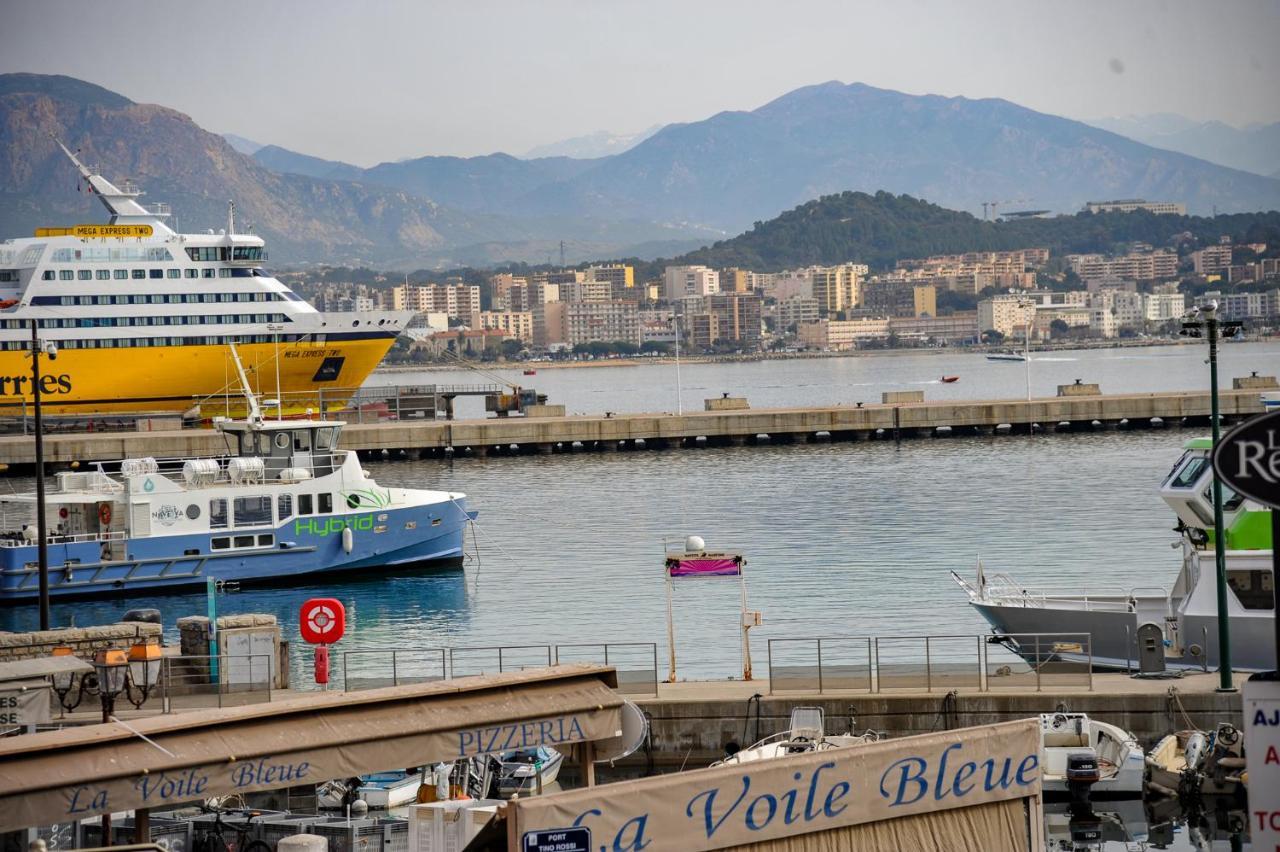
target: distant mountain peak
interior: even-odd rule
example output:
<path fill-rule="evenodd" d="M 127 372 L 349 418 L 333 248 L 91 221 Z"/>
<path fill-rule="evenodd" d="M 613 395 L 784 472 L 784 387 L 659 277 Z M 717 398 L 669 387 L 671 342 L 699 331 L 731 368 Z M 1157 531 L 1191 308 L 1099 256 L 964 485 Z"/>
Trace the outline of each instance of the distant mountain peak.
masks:
<path fill-rule="evenodd" d="M 577 159 L 595 159 L 622 153 L 649 138 L 662 129 L 663 125 L 654 125 L 636 133 L 616 133 L 602 130 L 533 147 L 523 155 L 522 159 L 534 159 L 554 157 L 569 157 Z"/>

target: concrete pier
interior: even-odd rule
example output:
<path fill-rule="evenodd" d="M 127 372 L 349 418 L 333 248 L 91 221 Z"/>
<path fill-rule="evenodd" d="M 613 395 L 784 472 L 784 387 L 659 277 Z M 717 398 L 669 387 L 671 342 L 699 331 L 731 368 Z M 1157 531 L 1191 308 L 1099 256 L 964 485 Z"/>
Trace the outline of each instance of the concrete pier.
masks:
<path fill-rule="evenodd" d="M 343 449 L 436 457 L 450 450 L 459 458 L 469 448 L 473 457 L 485 457 L 491 448 L 519 446 L 521 456 L 551 452 L 553 448 L 619 446 L 654 448 L 804 442 L 821 433 L 835 441 L 942 437 L 951 434 L 1052 434 L 1056 431 L 1098 431 L 1115 428 L 1160 428 L 1181 425 L 1207 429 L 1211 406 L 1208 392 L 1166 392 L 1143 394 L 1066 396 L 1025 400 L 874 403 L 857 403 L 828 407 L 708 411 L 545 417 L 514 417 L 468 420 L 409 420 L 372 423 L 349 422 L 342 434 Z M 181 431 L 50 434 L 45 441 L 46 460 L 56 467 L 140 457 L 183 458 L 226 454 L 226 440 L 213 430 L 191 429 Z M 1227 425 L 1263 411 L 1257 389 L 1222 391 L 1221 410 Z M 34 462 L 34 443 L 29 435 L 0 436 L 0 464 L 27 470 Z"/>

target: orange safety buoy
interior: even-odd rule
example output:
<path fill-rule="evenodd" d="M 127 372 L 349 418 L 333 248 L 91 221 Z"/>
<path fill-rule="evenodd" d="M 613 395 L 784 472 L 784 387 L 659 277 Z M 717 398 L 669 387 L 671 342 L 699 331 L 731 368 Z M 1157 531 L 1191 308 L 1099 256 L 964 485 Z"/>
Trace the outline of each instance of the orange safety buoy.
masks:
<path fill-rule="evenodd" d="M 98 515 L 102 526 L 109 526 L 112 518 L 112 512 L 111 503 L 99 503 Z"/>

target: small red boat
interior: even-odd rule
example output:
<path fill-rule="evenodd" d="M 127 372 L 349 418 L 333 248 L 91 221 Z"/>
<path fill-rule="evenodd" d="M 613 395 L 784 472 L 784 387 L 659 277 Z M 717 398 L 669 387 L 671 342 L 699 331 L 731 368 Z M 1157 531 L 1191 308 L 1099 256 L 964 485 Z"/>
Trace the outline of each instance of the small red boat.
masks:
<path fill-rule="evenodd" d="M 537 373 L 536 369 L 525 369 L 523 372 L 524 375 L 529 376 L 536 375 Z"/>
<path fill-rule="evenodd" d="M 941 383 L 954 383 L 959 380 L 959 376 L 941 376 Z"/>

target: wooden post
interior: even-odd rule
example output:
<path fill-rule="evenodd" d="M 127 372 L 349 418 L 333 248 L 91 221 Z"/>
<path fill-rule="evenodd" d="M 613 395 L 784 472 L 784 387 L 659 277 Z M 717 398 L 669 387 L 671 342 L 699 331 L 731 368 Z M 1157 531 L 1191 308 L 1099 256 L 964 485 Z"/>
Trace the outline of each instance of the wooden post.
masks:
<path fill-rule="evenodd" d="M 135 812 L 135 821 L 134 844 L 145 844 L 151 842 L 150 827 L 150 819 L 149 808 L 138 808 Z"/>
<path fill-rule="evenodd" d="M 593 741 L 585 741 L 579 745 L 584 782 L 585 786 L 590 787 L 595 786 L 595 777 L 594 758 L 595 750 Z"/>

